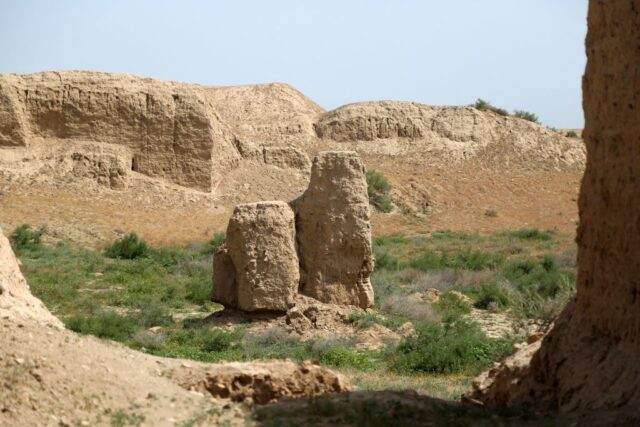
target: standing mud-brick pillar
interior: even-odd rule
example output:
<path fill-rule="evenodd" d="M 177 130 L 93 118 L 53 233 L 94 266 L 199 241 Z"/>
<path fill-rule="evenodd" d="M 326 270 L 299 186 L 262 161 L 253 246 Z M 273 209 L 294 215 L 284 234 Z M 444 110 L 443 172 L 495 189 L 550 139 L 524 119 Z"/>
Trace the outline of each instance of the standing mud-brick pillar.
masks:
<path fill-rule="evenodd" d="M 467 396 L 489 404 L 512 405 L 528 404 L 543 409 L 568 412 L 589 410 L 613 414 L 616 425 L 628 425 L 640 416 L 640 283 L 640 0 L 591 0 L 589 7 L 587 46 L 588 62 L 583 83 L 586 124 L 584 134 L 587 145 L 587 164 L 579 201 L 580 212 L 577 297 L 563 312 L 542 342 L 533 344 L 480 378 Z M 517 360 L 527 352 L 534 353 L 529 364 Z"/>
<path fill-rule="evenodd" d="M 373 266 L 369 204 L 364 166 L 356 152 L 322 152 L 313 161 L 309 187 L 301 197 L 295 201 L 297 233 L 300 258 L 300 289 L 301 293 L 326 303 L 356 306 L 366 308 L 373 304 L 373 291 L 369 279 Z"/>
<path fill-rule="evenodd" d="M 299 278 L 299 266 L 295 238 L 295 219 L 293 211 L 287 203 L 278 201 L 237 205 L 229 222 L 225 243 L 214 255 L 214 285 L 211 299 L 226 306 L 248 311 L 269 310 L 276 311 L 286 311 L 297 293 Z"/>

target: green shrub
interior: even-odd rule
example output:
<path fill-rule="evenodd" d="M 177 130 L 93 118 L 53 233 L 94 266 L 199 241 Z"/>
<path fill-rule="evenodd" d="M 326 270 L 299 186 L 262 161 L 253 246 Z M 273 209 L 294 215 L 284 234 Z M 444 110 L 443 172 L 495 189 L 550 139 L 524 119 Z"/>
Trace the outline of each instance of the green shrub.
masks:
<path fill-rule="evenodd" d="M 509 114 L 507 110 L 493 106 L 491 103 L 485 100 L 478 98 L 475 103 L 471 105 L 473 107 L 481 111 L 491 111 L 497 114 L 504 116 L 508 116 Z"/>
<path fill-rule="evenodd" d="M 66 327 L 76 332 L 114 340 L 122 342 L 126 341 L 132 334 L 135 328 L 135 322 L 114 312 L 108 311 L 100 311 L 87 315 L 78 314 L 70 317 L 65 320 Z"/>
<path fill-rule="evenodd" d="M 366 176 L 368 188 L 368 194 L 371 205 L 372 203 L 379 211 L 387 213 L 389 212 L 394 208 L 389 194 L 391 187 L 389 182 L 384 175 L 374 170 L 370 170 L 366 172 Z"/>
<path fill-rule="evenodd" d="M 535 123 L 539 124 L 539 120 L 538 116 L 533 113 L 522 110 L 515 110 L 513 114 L 514 117 L 516 117 Z"/>
<path fill-rule="evenodd" d="M 456 294 L 451 292 L 448 292 L 441 295 L 438 301 L 434 306 L 436 307 L 437 311 L 442 317 L 443 321 L 446 323 L 454 321 L 460 318 L 464 315 L 470 313 L 471 309 L 470 305 Z"/>
<path fill-rule="evenodd" d="M 147 244 L 134 233 L 131 233 L 117 240 L 110 246 L 105 249 L 105 256 L 111 258 L 124 259 L 128 259 L 130 260 L 143 257 L 147 257 L 150 253 L 150 249 Z"/>
<path fill-rule="evenodd" d="M 225 240 L 226 236 L 226 232 L 216 232 L 210 241 L 204 246 L 202 250 L 202 254 L 211 254 L 215 253 Z"/>
<path fill-rule="evenodd" d="M 453 323 L 447 323 L 443 324 L 431 323 L 420 325 L 416 328 L 416 334 L 404 339 L 390 357 L 392 368 L 397 371 L 408 373 L 418 372 L 433 373 L 475 373 L 488 367 L 491 363 L 508 355 L 511 351 L 512 341 L 505 339 L 494 339 L 486 337 L 476 324 L 460 320 Z"/>
<path fill-rule="evenodd" d="M 401 266 L 400 261 L 386 250 L 377 247 L 375 245 L 373 249 L 375 261 L 375 267 L 378 269 L 395 270 L 399 270 Z"/>
<path fill-rule="evenodd" d="M 520 292 L 527 297 L 539 297 L 547 299 L 555 297 L 558 292 L 570 285 L 571 279 L 571 274 L 562 271 L 556 266 L 554 257 L 547 255 L 543 259 L 538 261 L 528 258 L 514 260 L 505 266 L 502 273 L 507 279 L 511 281 Z"/>
<path fill-rule="evenodd" d="M 506 287 L 495 282 L 489 282 L 482 285 L 481 286 L 474 305 L 476 308 L 487 309 L 493 305 L 498 308 L 502 309 L 507 308 L 510 304 L 510 294 Z"/>
<path fill-rule="evenodd" d="M 567 132 L 566 132 L 565 136 L 568 138 L 578 138 L 578 134 L 575 131 L 571 130 Z"/>
<path fill-rule="evenodd" d="M 35 251 L 41 247 L 41 237 L 45 229 L 41 228 L 35 230 L 31 230 L 29 224 L 22 224 L 16 228 L 12 234 L 9 237 L 10 242 L 14 252 L 19 253 L 26 251 Z"/>

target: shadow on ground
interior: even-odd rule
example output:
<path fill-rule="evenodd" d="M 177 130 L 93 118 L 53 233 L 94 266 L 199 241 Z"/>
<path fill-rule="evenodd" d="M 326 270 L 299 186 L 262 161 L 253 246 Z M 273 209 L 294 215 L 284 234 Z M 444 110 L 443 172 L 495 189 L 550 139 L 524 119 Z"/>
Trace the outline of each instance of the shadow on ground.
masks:
<path fill-rule="evenodd" d="M 568 421 L 556 418 L 540 417 L 525 410 L 498 411 L 463 403 L 442 400 L 420 395 L 412 391 L 396 392 L 389 391 L 369 392 L 357 392 L 301 399 L 289 399 L 272 404 L 255 408 L 252 415 L 258 426 L 271 427 L 306 426 L 562 426 L 571 425 Z"/>

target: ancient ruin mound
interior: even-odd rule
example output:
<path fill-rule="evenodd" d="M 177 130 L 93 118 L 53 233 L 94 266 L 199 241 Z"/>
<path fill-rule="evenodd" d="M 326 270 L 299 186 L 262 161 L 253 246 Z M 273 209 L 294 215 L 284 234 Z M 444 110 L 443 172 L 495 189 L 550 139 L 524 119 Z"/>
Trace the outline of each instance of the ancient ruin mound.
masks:
<path fill-rule="evenodd" d="M 267 310 L 286 311 L 295 304 L 295 297 L 298 292 L 323 302 L 367 308 L 373 304 L 373 290 L 369 281 L 373 266 L 369 204 L 364 166 L 355 152 L 322 152 L 314 159 L 309 187 L 301 197 L 292 202 L 293 210 L 284 202 L 260 202 L 236 206 L 229 223 L 225 242 L 215 254 L 212 300 L 229 307 L 249 311 Z"/>
<path fill-rule="evenodd" d="M 372 142 L 368 145 L 358 145 L 361 150 L 382 150 L 386 140 L 399 140 L 403 142 L 396 149 L 401 153 L 429 150 L 449 159 L 467 159 L 486 156 L 493 158 L 498 157 L 512 161 L 527 161 L 554 167 L 565 167 L 578 166 L 584 164 L 584 148 L 579 140 L 564 137 L 558 133 L 534 123 L 514 117 L 501 116 L 489 111 L 480 111 L 470 107 L 449 107 L 429 106 L 412 102 L 382 101 L 351 104 L 338 108 L 323 115 L 315 126 L 319 138 L 342 142 Z"/>
<path fill-rule="evenodd" d="M 636 182 L 640 172 L 640 154 L 639 133 L 636 123 L 640 120 L 636 87 L 640 65 L 640 51 L 636 48 L 640 30 L 637 1 L 619 0 L 606 1 L 591 0 L 589 11 L 589 31 L 586 43 L 588 60 L 584 81 L 585 136 L 588 154 L 587 166 L 580 194 L 580 224 L 578 232 L 578 286 L 576 299 L 563 312 L 537 350 L 535 343 L 480 378 L 467 397 L 494 405 L 530 405 L 537 408 L 562 411 L 607 410 L 623 414 L 615 423 L 629 425 L 631 420 L 639 421 L 640 388 L 640 372 L 637 361 L 640 356 L 640 315 L 638 293 L 640 289 L 640 189 Z"/>
<path fill-rule="evenodd" d="M 320 106 L 289 85 L 281 83 L 266 84 L 229 87 L 211 87 L 205 89 L 207 99 L 211 107 L 221 119 L 231 127 L 239 140 L 257 143 L 310 145 L 315 135 L 313 124 L 324 111 Z"/>
<path fill-rule="evenodd" d="M 87 141 L 126 146 L 130 151 L 124 162 L 129 169 L 151 176 L 163 178 L 184 186 L 210 191 L 212 187 L 212 179 L 218 178 L 236 162 L 239 156 L 233 145 L 232 135 L 218 118 L 209 111 L 205 94 L 201 86 L 141 78 L 136 76 L 86 72 L 50 72 L 25 75 L 0 75 L 0 146 L 35 148 L 43 139 L 49 141 Z"/>

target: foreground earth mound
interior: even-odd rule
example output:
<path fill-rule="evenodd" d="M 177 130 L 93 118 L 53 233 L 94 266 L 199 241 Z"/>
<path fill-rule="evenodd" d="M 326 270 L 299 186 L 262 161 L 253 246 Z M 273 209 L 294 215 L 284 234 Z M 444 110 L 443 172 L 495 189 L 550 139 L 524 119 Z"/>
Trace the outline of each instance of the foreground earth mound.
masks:
<path fill-rule="evenodd" d="M 2 322 L 0 335 L 0 420 L 2 426 L 61 425 L 122 425 L 123 419 L 135 425 L 164 426 L 184 425 L 207 421 L 212 424 L 244 425 L 247 404 L 271 402 L 283 397 L 315 396 L 322 393 L 347 391 L 351 388 L 342 376 L 310 363 L 276 362 L 213 364 L 155 357 L 131 350 L 117 344 L 75 334 L 62 328 L 61 323 L 47 311 L 40 301 L 31 295 L 7 240 L 0 231 L 0 277 L 2 288 L 0 295 L 0 318 Z M 232 406 L 234 401 L 243 401 L 245 406 Z"/>
<path fill-rule="evenodd" d="M 322 152 L 314 159 L 309 186 L 303 195 L 295 201 L 297 235 L 300 257 L 300 287 L 301 293 L 323 302 L 367 308 L 373 304 L 373 291 L 369 278 L 373 268 L 369 201 L 364 167 L 356 152 Z"/>
<path fill-rule="evenodd" d="M 640 190 L 635 181 L 640 174 L 640 132 L 634 124 L 640 120 L 637 105 L 639 96 L 637 90 L 632 90 L 638 83 L 640 52 L 636 46 L 640 31 L 638 20 L 639 2 L 624 0 L 601 1 L 591 0 L 589 7 L 587 46 L 588 61 L 584 80 L 585 136 L 588 152 L 587 167 L 580 194 L 580 224 L 578 232 L 578 278 L 576 299 L 566 307 L 542 342 L 538 350 L 527 347 L 521 350 L 517 369 L 508 362 L 480 378 L 475 389 L 468 394 L 469 398 L 493 405 L 529 405 L 539 409 L 568 412 L 601 410 L 625 414 L 624 425 L 640 422 L 640 414 L 637 409 L 640 404 L 640 372 L 636 362 L 640 356 L 640 314 L 637 295 L 640 289 Z M 526 364 L 522 363 L 523 356 L 531 356 Z"/>

